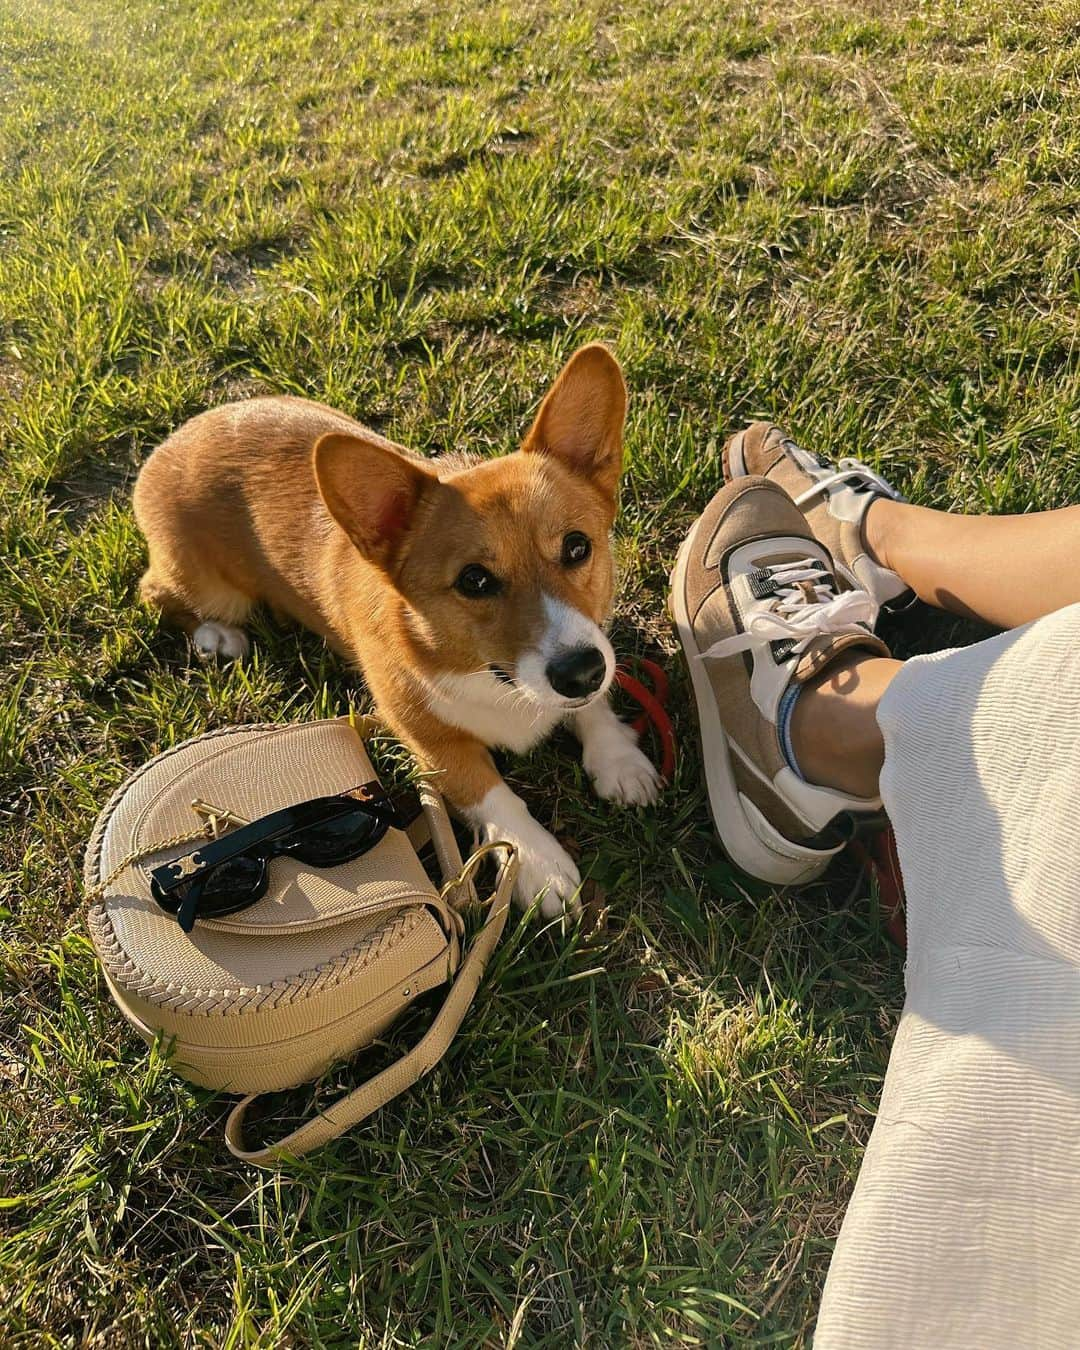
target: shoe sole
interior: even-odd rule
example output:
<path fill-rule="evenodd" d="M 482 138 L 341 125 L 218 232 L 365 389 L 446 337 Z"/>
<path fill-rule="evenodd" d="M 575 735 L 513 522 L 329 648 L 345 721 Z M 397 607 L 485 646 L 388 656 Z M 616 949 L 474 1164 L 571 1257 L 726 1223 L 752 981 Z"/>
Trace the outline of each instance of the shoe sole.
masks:
<path fill-rule="evenodd" d="M 734 434 L 724 446 L 722 454 L 722 470 L 725 482 L 730 482 L 739 477 L 748 476 L 743 450 L 743 442 L 744 432 L 740 431 Z"/>
<path fill-rule="evenodd" d="M 769 847 L 754 830 L 743 807 L 733 770 L 731 744 L 716 710 L 715 695 L 698 652 L 684 598 L 685 571 L 696 530 L 696 525 L 681 546 L 670 579 L 668 610 L 689 669 L 700 736 L 710 812 L 717 835 L 727 855 L 741 870 L 758 879 L 780 887 L 812 881 L 824 872 L 835 855 L 834 849 L 825 854 L 790 843 L 790 849 L 804 853 L 801 859 L 780 854 Z"/>

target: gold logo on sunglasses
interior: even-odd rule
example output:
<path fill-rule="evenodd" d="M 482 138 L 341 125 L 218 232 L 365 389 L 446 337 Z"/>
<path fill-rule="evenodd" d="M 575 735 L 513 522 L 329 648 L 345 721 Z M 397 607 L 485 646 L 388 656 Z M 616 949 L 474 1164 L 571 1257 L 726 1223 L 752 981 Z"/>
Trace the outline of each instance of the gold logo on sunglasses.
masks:
<path fill-rule="evenodd" d="M 174 861 L 170 866 L 177 874 L 180 879 L 192 875 L 201 868 L 201 855 L 200 850 Z"/>

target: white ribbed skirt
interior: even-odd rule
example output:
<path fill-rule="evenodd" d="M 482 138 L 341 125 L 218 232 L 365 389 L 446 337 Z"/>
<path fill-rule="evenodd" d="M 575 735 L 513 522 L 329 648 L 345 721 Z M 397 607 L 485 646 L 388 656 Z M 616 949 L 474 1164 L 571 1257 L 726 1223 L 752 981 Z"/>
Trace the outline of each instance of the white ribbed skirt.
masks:
<path fill-rule="evenodd" d="M 908 905 L 907 995 L 874 1130 L 832 1260 L 819 1315 L 814 1350 L 1006 1350 L 1080 1347 L 1080 610 L 1080 604 L 976 646 L 914 659 L 897 675 L 878 711 L 887 750 L 881 790 L 896 834 Z"/>

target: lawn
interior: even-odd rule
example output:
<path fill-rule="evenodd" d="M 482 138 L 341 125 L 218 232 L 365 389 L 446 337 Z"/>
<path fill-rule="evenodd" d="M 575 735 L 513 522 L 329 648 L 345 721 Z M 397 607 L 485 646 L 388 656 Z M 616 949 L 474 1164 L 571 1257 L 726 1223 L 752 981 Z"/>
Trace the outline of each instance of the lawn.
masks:
<path fill-rule="evenodd" d="M 782 895 L 742 883 L 711 838 L 684 682 L 662 610 L 676 543 L 718 485 L 724 432 L 750 416 L 774 417 L 826 452 L 862 455 L 927 505 L 993 511 L 1055 507 L 1080 495 L 1080 386 L 1075 357 L 1080 247 L 1080 5 L 810 0 L 803 6 L 643 0 L 454 5 L 402 1 L 0 0 L 0 768 L 3 1018 L 0 1034 L 0 1344 L 479 1346 L 808 1345 L 830 1253 L 870 1127 L 902 996 L 902 959 L 885 938 L 868 883 L 842 864 L 825 884 Z M 359 681 L 312 637 L 263 622 L 245 668 L 207 668 L 134 600 L 144 552 L 128 504 L 138 463 L 179 422 L 214 403 L 271 391 L 312 395 L 421 451 L 512 449 L 550 378 L 578 342 L 612 342 L 631 388 L 615 640 L 623 657 L 657 653 L 670 666 L 682 760 L 658 810 L 629 815 L 594 800 L 567 737 L 510 766 L 514 785 L 580 856 L 611 908 L 590 941 L 515 922 L 455 1047 L 431 1079 L 324 1152 L 270 1174 L 235 1165 L 220 1142 L 226 1101 L 188 1088 L 126 1030 L 108 1002 L 81 919 L 80 855 L 98 808 L 126 772 L 163 746 L 227 722 L 322 717 L 364 702 Z M 949 640 L 954 630 L 910 617 L 896 635 L 902 653 Z M 420 1009 L 392 1037 L 399 1047 L 424 1023 Z"/>

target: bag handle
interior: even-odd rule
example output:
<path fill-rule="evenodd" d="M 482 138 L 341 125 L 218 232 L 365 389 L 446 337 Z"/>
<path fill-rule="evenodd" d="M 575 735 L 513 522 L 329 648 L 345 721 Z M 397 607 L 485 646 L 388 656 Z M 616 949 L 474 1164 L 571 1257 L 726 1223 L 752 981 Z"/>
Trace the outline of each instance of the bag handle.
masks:
<path fill-rule="evenodd" d="M 243 1147 L 243 1126 L 247 1109 L 258 1093 L 243 1098 L 231 1111 L 225 1124 L 225 1141 L 230 1151 L 238 1160 L 271 1167 L 286 1157 L 296 1157 L 332 1141 L 415 1084 L 442 1060 L 474 999 L 487 964 L 505 927 L 518 861 L 513 846 L 505 843 L 487 844 L 475 851 L 463 867 L 442 801 L 429 789 L 425 803 L 440 864 L 451 873 L 443 889 L 444 896 L 464 889 L 474 894 L 472 877 L 480 861 L 497 847 L 509 853 L 501 868 L 484 923 L 464 957 L 439 1012 L 418 1044 L 394 1063 L 311 1119 L 271 1145 L 253 1149 Z M 457 876 L 450 871 L 457 862 Z"/>

